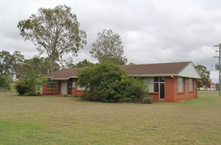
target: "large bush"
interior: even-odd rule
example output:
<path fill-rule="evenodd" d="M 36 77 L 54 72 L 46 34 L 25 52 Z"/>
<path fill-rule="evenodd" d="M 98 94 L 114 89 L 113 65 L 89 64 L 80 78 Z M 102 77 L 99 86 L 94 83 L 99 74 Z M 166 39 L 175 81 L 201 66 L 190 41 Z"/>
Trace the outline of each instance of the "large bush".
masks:
<path fill-rule="evenodd" d="M 17 81 L 15 83 L 14 87 L 19 94 L 19 95 L 23 95 L 32 96 L 39 94 L 40 92 L 41 87 L 46 83 L 47 79 L 44 79 L 42 75 L 36 72 L 32 71 L 31 75 L 26 75 L 22 78 L 21 78 Z"/>
<path fill-rule="evenodd" d="M 118 66 L 110 63 L 105 63 L 107 64 L 100 64 L 96 66 L 92 67 L 86 68 L 83 70 L 79 71 L 78 76 L 79 77 L 78 84 L 81 87 L 85 87 L 85 92 L 83 96 L 83 99 L 94 101 L 109 102 L 134 102 L 141 101 L 145 95 L 146 97 L 148 93 L 145 89 L 145 87 L 141 80 L 138 80 L 134 78 L 130 78 L 126 75 L 126 71 L 125 71 Z"/>

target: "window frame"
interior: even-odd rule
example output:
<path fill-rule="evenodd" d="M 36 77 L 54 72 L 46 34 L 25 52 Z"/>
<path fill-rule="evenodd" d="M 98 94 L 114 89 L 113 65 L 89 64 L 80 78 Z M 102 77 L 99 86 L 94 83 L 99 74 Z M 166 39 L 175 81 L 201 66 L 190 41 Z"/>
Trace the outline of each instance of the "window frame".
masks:
<path fill-rule="evenodd" d="M 53 81 L 49 80 L 46 85 L 46 88 L 49 89 L 57 89 L 57 81 Z"/>
<path fill-rule="evenodd" d="M 189 92 L 193 92 L 194 90 L 194 83 L 193 79 L 189 78 Z"/>
<path fill-rule="evenodd" d="M 178 77 L 178 93 L 180 93 L 184 92 L 185 88 L 185 79 L 182 77 Z M 182 90 L 179 89 L 182 87 Z M 181 82 L 181 80 L 182 80 L 182 81 Z M 180 87 L 180 85 L 181 85 L 181 86 Z"/>
<path fill-rule="evenodd" d="M 158 92 L 159 94 L 159 89 L 160 83 L 165 83 L 165 77 L 146 77 L 146 81 L 143 82 L 147 83 L 148 87 L 147 87 L 150 93 L 154 93 L 152 92 L 157 93 Z"/>

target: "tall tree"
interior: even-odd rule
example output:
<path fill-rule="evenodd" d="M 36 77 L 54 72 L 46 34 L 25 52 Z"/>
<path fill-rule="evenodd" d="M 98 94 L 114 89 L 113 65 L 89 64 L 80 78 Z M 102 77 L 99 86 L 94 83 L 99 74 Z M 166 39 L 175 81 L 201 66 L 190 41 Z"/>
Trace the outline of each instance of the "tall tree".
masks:
<path fill-rule="evenodd" d="M 4 89 L 10 90 L 11 87 L 9 81 L 10 77 L 9 79 L 6 75 L 5 77 L 5 74 L 1 74 L 0 72 L 0 91 L 2 89 L 6 90 Z"/>
<path fill-rule="evenodd" d="M 71 57 L 67 59 L 69 60 L 67 61 L 65 61 L 66 68 L 74 68 L 75 66 L 74 62 L 72 57 Z"/>
<path fill-rule="evenodd" d="M 36 56 L 35 56 L 31 59 L 25 59 L 22 65 L 18 66 L 17 69 L 16 74 L 18 78 L 23 77 L 31 71 L 35 71 L 40 74 L 42 75 L 46 74 L 50 72 L 50 67 L 49 67 L 50 65 L 48 61 L 49 61 L 49 58 L 40 57 Z M 54 68 L 54 70 L 58 70 L 60 69 L 59 64 L 55 63 Z"/>
<path fill-rule="evenodd" d="M 86 45 L 86 32 L 82 30 L 79 30 L 80 25 L 77 19 L 76 15 L 71 13 L 71 8 L 65 5 L 59 5 L 52 9 L 40 8 L 37 14 L 33 14 L 26 20 L 20 20 L 17 26 L 20 30 L 20 35 L 24 37 L 26 41 L 27 40 L 31 40 L 33 42 L 40 54 L 46 52 L 50 59 L 50 63 L 51 73 L 54 69 L 55 62 L 62 58 L 63 54 L 66 53 L 72 52 L 72 55 L 77 55 L 79 49 Z"/>
<path fill-rule="evenodd" d="M 8 52 L 3 50 L 3 51 L 0 52 L 0 74 L 8 75 L 9 76 L 13 74 L 13 60 L 14 60 L 12 55 Z"/>
<path fill-rule="evenodd" d="M 210 72 L 206 70 L 208 69 L 204 66 L 202 65 L 198 65 L 196 66 L 195 67 L 199 73 L 202 79 L 200 80 L 198 80 L 197 85 L 198 87 L 203 86 L 206 88 L 210 88 L 210 84 L 209 80 L 210 76 Z"/>
<path fill-rule="evenodd" d="M 21 65 L 22 65 L 22 64 L 24 60 L 24 55 L 22 55 L 20 51 L 16 51 L 12 54 L 9 53 L 11 52 L 5 51 L 4 50 L 0 52 L 0 73 L 3 74 L 3 73 L 8 76 L 12 77 L 12 76 L 16 75 L 17 68 Z"/>
<path fill-rule="evenodd" d="M 97 38 L 96 42 L 92 43 L 92 49 L 90 52 L 92 58 L 96 58 L 99 62 L 100 63 L 105 63 L 110 62 L 118 65 L 122 65 L 126 64 L 127 60 L 125 55 L 124 57 L 124 53 L 122 44 L 120 36 L 116 33 L 115 33 L 111 30 L 106 30 L 106 29 L 97 34 Z"/>
<path fill-rule="evenodd" d="M 24 59 L 24 55 L 22 55 L 20 51 L 15 51 L 13 54 L 13 70 L 16 77 L 17 78 L 20 76 L 17 74 L 19 67 L 21 67 L 23 65 L 25 57 Z"/>

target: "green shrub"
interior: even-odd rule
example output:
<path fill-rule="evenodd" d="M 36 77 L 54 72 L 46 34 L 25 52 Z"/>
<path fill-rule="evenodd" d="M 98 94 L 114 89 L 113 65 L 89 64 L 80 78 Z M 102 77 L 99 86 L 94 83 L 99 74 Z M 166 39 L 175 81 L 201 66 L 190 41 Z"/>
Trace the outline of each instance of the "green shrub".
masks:
<path fill-rule="evenodd" d="M 15 83 L 14 87 L 18 93 L 19 95 L 34 96 L 38 94 L 40 94 L 40 92 L 38 92 L 43 85 L 45 84 L 46 80 L 47 79 L 43 79 L 43 76 L 37 73 L 34 73 L 33 71 L 32 75 L 26 75 L 22 78 L 21 78 L 17 81 Z"/>
<path fill-rule="evenodd" d="M 142 101 L 143 96 L 147 96 L 148 94 L 142 81 L 134 78 L 130 78 L 127 76 L 125 71 L 118 66 L 110 63 L 105 63 L 107 64 L 100 64 L 96 66 L 92 67 L 86 68 L 78 73 L 78 85 L 80 85 L 80 87 L 84 87 L 86 92 L 81 97 L 82 100 L 97 101 L 112 103 L 119 102 L 135 102 Z M 89 88 L 88 92 L 86 90 Z"/>
<path fill-rule="evenodd" d="M 14 87 L 18 93 L 20 95 L 24 95 L 30 91 L 30 90 L 28 86 L 25 82 L 20 80 L 21 81 L 16 81 Z"/>

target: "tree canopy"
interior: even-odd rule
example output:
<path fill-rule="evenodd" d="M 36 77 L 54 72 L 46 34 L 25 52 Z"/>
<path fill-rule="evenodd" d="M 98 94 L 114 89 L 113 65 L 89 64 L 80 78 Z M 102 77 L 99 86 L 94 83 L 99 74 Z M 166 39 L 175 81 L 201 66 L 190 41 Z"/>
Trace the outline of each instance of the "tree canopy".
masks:
<path fill-rule="evenodd" d="M 69 60 L 62 60 L 60 63 L 61 68 L 63 69 L 78 68 L 83 68 L 92 66 L 96 65 L 94 63 L 90 62 L 86 59 L 82 60 L 84 61 L 80 61 L 77 63 L 75 65 L 72 58 L 67 59 Z"/>
<path fill-rule="evenodd" d="M 30 40 L 33 42 L 40 54 L 46 52 L 50 60 L 50 71 L 53 72 L 54 68 L 55 62 L 62 58 L 63 54 L 66 53 L 72 52 L 72 55 L 77 55 L 78 51 L 87 43 L 85 39 L 86 39 L 86 32 L 79 29 L 80 25 L 75 14 L 71 13 L 71 8 L 65 5 L 59 5 L 52 9 L 40 8 L 37 14 L 33 14 L 26 20 L 20 20 L 17 26 L 20 30 L 20 35 L 24 37 L 25 40 Z"/>
<path fill-rule="evenodd" d="M 16 51 L 12 54 L 11 55 L 8 51 L 4 51 L 4 50 L 0 52 L 0 74 L 4 75 L 2 76 L 13 77 L 15 75 L 17 77 L 18 77 L 17 72 L 18 68 L 23 64 L 24 59 L 24 55 L 22 55 L 20 51 Z"/>
<path fill-rule="evenodd" d="M 25 59 L 23 63 L 17 68 L 16 74 L 18 78 L 23 77 L 28 73 L 30 72 L 28 71 L 32 71 L 34 70 L 40 74 L 44 75 L 45 74 L 49 73 L 50 71 L 50 67 L 49 67 L 50 65 L 49 58 L 40 57 L 36 56 L 32 57 L 34 58 L 29 59 Z M 59 70 L 60 68 L 59 64 L 55 63 L 54 68 L 54 70 Z"/>
<path fill-rule="evenodd" d="M 130 61 L 129 65 L 137 65 L 135 63 L 131 62 Z"/>
<path fill-rule="evenodd" d="M 210 72 L 206 70 L 208 69 L 204 66 L 202 65 L 198 65 L 196 66 L 195 67 L 199 73 L 202 79 L 200 80 L 198 80 L 197 85 L 198 88 L 205 86 L 206 88 L 210 88 L 210 84 L 209 80 L 210 76 Z"/>
<path fill-rule="evenodd" d="M 84 59 L 84 60 L 77 63 L 76 63 L 75 67 L 78 68 L 84 68 L 93 66 L 96 65 L 90 62 L 86 59 Z"/>
<path fill-rule="evenodd" d="M 97 36 L 96 42 L 92 43 L 92 50 L 90 51 L 91 57 L 96 59 L 100 62 L 98 63 L 105 63 L 110 62 L 119 65 L 125 65 L 127 61 L 126 56 L 124 56 L 124 53 L 122 44 L 120 36 L 116 33 L 115 33 L 111 30 L 106 30 L 106 29 L 101 32 L 98 33 Z"/>

